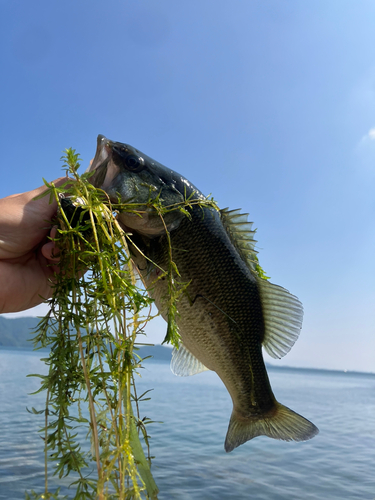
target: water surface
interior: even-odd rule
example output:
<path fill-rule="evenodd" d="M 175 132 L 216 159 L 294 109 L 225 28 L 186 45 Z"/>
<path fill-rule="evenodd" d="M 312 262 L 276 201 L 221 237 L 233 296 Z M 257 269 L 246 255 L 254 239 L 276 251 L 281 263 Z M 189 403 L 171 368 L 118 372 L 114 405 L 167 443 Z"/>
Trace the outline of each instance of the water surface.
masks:
<path fill-rule="evenodd" d="M 138 383 L 139 391 L 154 388 L 151 401 L 144 403 L 141 409 L 142 415 L 163 422 L 150 425 L 152 454 L 156 457 L 153 463 L 153 473 L 160 490 L 159 500 L 224 500 L 238 498 L 261 500 L 299 500 L 303 499 L 346 500 L 375 500 L 375 375 L 291 369 L 269 369 L 271 383 L 278 400 L 313 421 L 320 429 L 319 435 L 310 441 L 302 443 L 287 443 L 259 437 L 226 454 L 223 446 L 231 411 L 230 397 L 216 375 L 210 371 L 188 378 L 174 377 L 166 363 L 149 361 Z M 25 490 L 42 492 L 44 481 L 43 443 L 38 431 L 42 418 L 26 412 L 26 407 L 43 408 L 44 395 L 28 395 L 40 387 L 40 379 L 25 377 L 29 373 L 41 373 L 45 368 L 39 359 L 41 352 L 5 350 L 1 349 L 0 355 L 0 499 L 22 500 Z M 72 493 L 65 487 L 61 490 L 72 498 Z M 51 481 L 55 489 L 60 483 Z M 60 484 L 68 485 L 66 480 Z"/>

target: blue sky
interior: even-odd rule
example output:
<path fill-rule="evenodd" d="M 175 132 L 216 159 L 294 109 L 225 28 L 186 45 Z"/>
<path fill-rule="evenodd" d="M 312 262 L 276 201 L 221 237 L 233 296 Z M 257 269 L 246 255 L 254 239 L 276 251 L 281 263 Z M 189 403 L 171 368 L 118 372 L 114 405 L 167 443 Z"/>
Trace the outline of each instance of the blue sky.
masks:
<path fill-rule="evenodd" d="M 30 1 L 4 0 L 0 1 L 2 178 L 0 197 L 40 186 L 42 177 L 51 180 L 61 175 L 60 151 L 71 146 L 79 150 L 86 166 L 94 154 L 97 133 L 128 143 L 187 177 L 206 194 L 212 193 L 221 207 L 243 208 L 258 229 L 259 260 L 273 282 L 282 285 L 300 298 L 305 308 L 304 326 L 297 344 L 279 364 L 314 367 L 375 371 L 375 233 L 374 229 L 375 191 L 375 3 L 364 1 L 188 0 L 98 1 L 94 0 Z M 161 320 L 150 329 L 150 339 L 160 343 L 165 332 Z"/>

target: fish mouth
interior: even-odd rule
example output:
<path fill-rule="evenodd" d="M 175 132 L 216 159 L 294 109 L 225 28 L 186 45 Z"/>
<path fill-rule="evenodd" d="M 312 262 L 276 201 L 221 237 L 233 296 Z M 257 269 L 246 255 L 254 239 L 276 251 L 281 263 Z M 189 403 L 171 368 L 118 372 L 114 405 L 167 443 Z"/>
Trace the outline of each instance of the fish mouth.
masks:
<path fill-rule="evenodd" d="M 87 170 L 87 172 L 93 172 L 89 179 L 92 185 L 98 188 L 106 189 L 110 183 L 114 176 L 113 173 L 109 176 L 109 170 L 114 170 L 109 167 L 112 157 L 112 149 L 113 143 L 103 135 L 99 134 L 97 138 L 97 147 L 96 151 L 95 156 L 90 166 Z M 107 179 L 109 177 L 112 179 Z"/>

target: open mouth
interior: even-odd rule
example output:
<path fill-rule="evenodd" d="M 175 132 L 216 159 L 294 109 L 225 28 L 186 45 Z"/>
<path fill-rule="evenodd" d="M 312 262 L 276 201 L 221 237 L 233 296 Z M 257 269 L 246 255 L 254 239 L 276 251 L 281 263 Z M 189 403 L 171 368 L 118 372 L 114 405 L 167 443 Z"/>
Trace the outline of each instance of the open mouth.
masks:
<path fill-rule="evenodd" d="M 111 159 L 112 155 L 111 141 L 102 135 L 98 135 L 97 142 L 97 146 L 96 153 L 91 165 L 87 171 L 90 172 L 94 172 L 90 178 L 90 182 L 96 187 L 105 189 L 106 180 L 108 170 L 108 166 Z"/>

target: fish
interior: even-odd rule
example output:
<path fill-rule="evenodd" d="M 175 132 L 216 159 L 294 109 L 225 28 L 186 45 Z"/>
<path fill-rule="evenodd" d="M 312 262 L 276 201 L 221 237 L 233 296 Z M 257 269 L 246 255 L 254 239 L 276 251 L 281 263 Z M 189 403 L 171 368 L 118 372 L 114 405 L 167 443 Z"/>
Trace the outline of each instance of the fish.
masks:
<path fill-rule="evenodd" d="M 255 248 L 254 229 L 241 210 L 216 209 L 211 206 L 201 206 L 191 203 L 187 215 L 178 210 L 168 212 L 162 219 L 156 209 L 149 205 L 152 199 L 167 207 L 193 200 L 207 200 L 203 193 L 183 176 L 159 163 L 132 146 L 98 135 L 96 155 L 88 170 L 91 174 L 90 183 L 104 190 L 113 202 L 131 203 L 139 205 L 140 213 L 125 210 L 118 215 L 119 222 L 131 235 L 131 257 L 161 315 L 168 321 L 167 297 L 169 292 L 168 281 L 161 271 L 168 268 L 171 250 L 182 282 L 187 283 L 186 293 L 182 293 L 177 304 L 177 323 L 181 340 L 178 348 L 172 350 L 171 370 L 177 376 L 188 376 L 208 370 L 216 372 L 231 396 L 233 407 L 224 446 L 226 453 L 260 435 L 286 441 L 307 441 L 320 432 L 313 423 L 277 401 L 273 393 L 263 357 L 262 348 L 273 358 L 280 358 L 289 352 L 299 335 L 302 326 L 303 308 L 300 300 L 283 287 L 273 284 L 262 274 Z"/>

